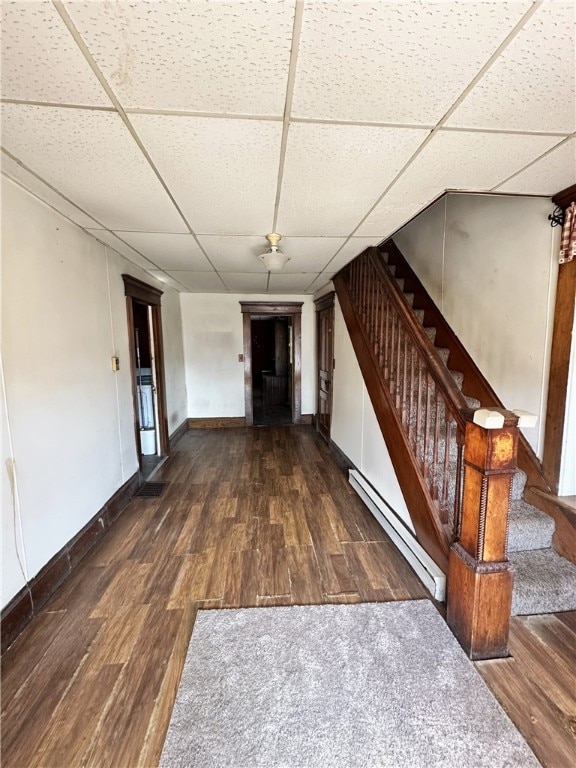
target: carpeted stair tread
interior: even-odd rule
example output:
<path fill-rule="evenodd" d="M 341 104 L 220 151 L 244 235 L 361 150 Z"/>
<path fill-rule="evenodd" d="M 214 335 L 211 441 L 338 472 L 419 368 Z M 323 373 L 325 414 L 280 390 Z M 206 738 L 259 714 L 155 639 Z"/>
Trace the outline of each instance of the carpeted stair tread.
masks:
<path fill-rule="evenodd" d="M 524 491 L 525 486 L 527 481 L 527 476 L 525 472 L 519 469 L 518 469 L 513 477 L 511 491 L 511 500 L 518 500 L 522 499 Z"/>
<path fill-rule="evenodd" d="M 481 402 L 477 399 L 472 397 L 466 396 L 465 395 L 465 399 L 469 408 L 476 409 L 480 408 Z"/>
<path fill-rule="evenodd" d="M 560 556 L 552 549 L 515 552 L 509 558 L 515 569 L 512 609 L 512 615 L 528 615 L 576 610 L 576 566 Z"/>
<path fill-rule="evenodd" d="M 521 500 L 512 501 L 510 507 L 508 545 L 509 552 L 546 549 L 551 546 L 555 527 L 555 523 L 553 519 L 541 511 Z"/>
<path fill-rule="evenodd" d="M 428 326 L 424 328 L 424 329 L 428 337 L 432 343 L 434 343 L 437 331 L 436 327 L 434 326 Z"/>

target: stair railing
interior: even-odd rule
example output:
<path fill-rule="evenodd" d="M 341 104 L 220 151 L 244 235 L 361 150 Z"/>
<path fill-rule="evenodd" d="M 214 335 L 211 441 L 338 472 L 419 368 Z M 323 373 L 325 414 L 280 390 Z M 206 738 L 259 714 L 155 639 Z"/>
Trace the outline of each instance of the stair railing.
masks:
<path fill-rule="evenodd" d="M 440 357 L 425 329 L 415 318 L 406 298 L 377 248 L 369 248 L 349 265 L 341 274 L 347 282 L 350 296 L 366 338 L 388 389 L 420 474 L 428 490 L 449 541 L 454 541 L 459 536 L 462 487 L 462 461 L 465 427 L 462 411 L 468 408 L 467 402 Z"/>

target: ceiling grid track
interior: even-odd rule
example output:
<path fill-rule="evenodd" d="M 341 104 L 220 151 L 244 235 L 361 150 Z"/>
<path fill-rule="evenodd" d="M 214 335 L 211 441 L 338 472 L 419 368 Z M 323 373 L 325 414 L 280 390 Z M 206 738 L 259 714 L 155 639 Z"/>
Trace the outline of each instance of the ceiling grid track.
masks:
<path fill-rule="evenodd" d="M 224 286 L 228 290 L 220 274 L 215 268 L 212 262 L 162 176 L 135 130 L 126 113 L 91 54 L 87 46 L 64 6 L 62 0 L 52 0 L 53 4 L 84 57 L 111 101 L 120 117 L 164 189 L 188 230 L 194 239 L 197 245 Z"/>
<path fill-rule="evenodd" d="M 442 128 L 444 124 L 455 111 L 465 98 L 517 35 L 527 22 L 544 2 L 546 0 L 536 0 L 486 62 L 434 127 L 409 159 L 348 236 L 340 248 L 324 268 L 323 272 L 327 270 L 330 264 L 374 211 L 388 193 L 400 179 L 433 138 Z M 311 287 L 312 283 L 305 289 L 307 290 Z"/>

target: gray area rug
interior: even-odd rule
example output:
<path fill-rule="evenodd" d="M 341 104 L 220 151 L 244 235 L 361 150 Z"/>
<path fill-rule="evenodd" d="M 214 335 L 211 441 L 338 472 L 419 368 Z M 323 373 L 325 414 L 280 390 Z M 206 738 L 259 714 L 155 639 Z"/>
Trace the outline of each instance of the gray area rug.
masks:
<path fill-rule="evenodd" d="M 305 606 L 203 611 L 198 614 L 161 760 L 161 768 L 210 767 L 321 768 L 325 767 L 404 768 L 483 768 L 528 768 L 541 765 L 497 702 L 429 600 L 370 604 Z"/>

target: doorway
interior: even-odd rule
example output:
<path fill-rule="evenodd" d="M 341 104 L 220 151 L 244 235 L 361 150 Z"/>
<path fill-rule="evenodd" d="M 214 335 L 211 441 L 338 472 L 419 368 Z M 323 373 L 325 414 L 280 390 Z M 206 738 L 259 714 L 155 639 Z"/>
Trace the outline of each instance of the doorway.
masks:
<path fill-rule="evenodd" d="M 281 317 L 271 316 L 251 317 L 251 338 L 253 421 L 254 425 L 284 425 L 292 423 L 292 387 L 291 383 L 293 363 L 292 356 L 292 318 L 288 316 Z"/>
<path fill-rule="evenodd" d="M 128 275 L 123 275 L 127 304 L 128 327 L 134 408 L 134 422 L 136 445 L 138 456 L 141 482 L 145 481 L 153 472 L 167 454 L 169 445 L 166 413 L 160 299 L 162 292 Z"/>
<path fill-rule="evenodd" d="M 245 422 L 249 427 L 255 424 L 301 424 L 301 317 L 303 302 L 240 302 L 243 322 L 245 413 Z M 253 344 L 253 333 L 256 337 Z"/>
<path fill-rule="evenodd" d="M 330 439 L 332 400 L 332 385 L 334 362 L 334 291 L 315 301 L 317 324 L 317 395 L 316 426 L 322 437 L 329 443 Z"/>

